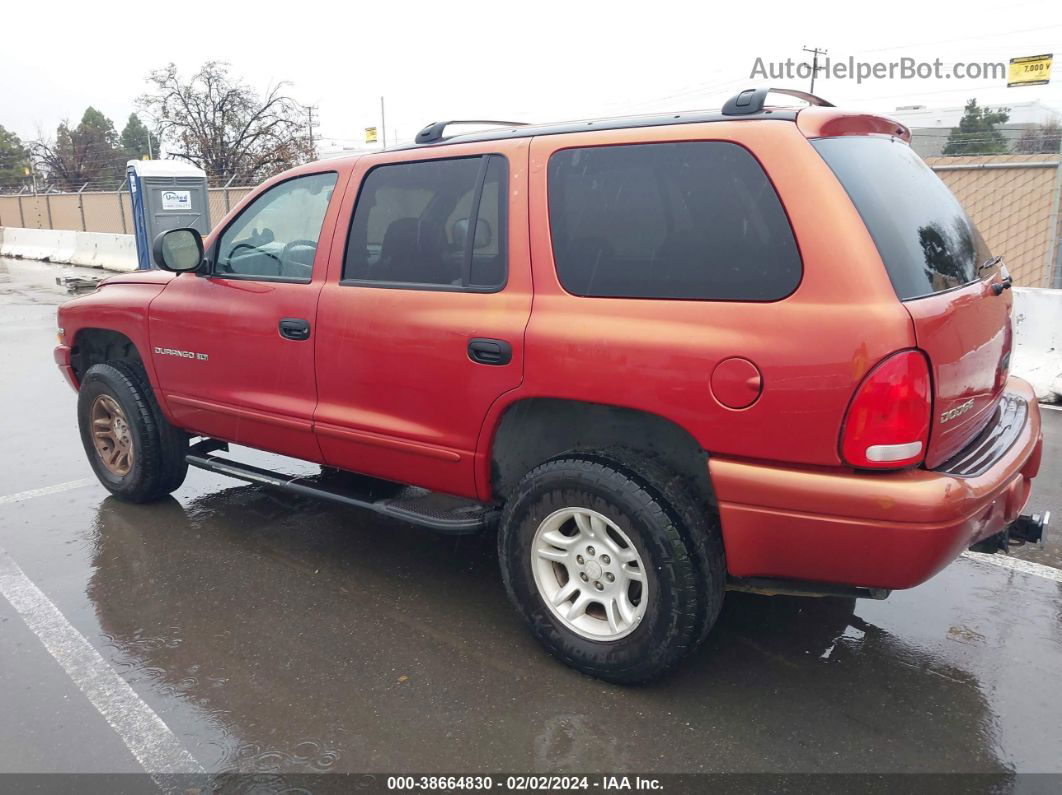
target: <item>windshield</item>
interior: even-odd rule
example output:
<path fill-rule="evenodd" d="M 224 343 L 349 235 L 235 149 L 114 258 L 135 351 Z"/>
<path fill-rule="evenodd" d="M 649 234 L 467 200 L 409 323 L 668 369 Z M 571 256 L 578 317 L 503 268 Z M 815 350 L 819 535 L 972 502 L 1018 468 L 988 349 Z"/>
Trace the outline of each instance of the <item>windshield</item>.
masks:
<path fill-rule="evenodd" d="M 898 297 L 902 300 L 918 298 L 968 284 L 987 274 L 982 266 L 992 258 L 985 242 L 950 190 L 906 144 L 890 139 L 861 136 L 848 136 L 811 141 L 836 175 L 850 196 L 874 240 Z"/>

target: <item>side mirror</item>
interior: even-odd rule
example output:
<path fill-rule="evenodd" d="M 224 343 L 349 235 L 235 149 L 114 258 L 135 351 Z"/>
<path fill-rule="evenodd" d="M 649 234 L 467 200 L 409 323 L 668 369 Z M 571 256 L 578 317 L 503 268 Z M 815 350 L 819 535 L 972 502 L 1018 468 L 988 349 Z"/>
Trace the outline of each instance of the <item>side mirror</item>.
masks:
<path fill-rule="evenodd" d="M 177 273 L 195 271 L 200 267 L 204 257 L 204 248 L 201 235 L 198 230 L 191 228 L 179 228 L 165 231 L 157 236 L 152 247 L 153 261 L 162 269 Z"/>

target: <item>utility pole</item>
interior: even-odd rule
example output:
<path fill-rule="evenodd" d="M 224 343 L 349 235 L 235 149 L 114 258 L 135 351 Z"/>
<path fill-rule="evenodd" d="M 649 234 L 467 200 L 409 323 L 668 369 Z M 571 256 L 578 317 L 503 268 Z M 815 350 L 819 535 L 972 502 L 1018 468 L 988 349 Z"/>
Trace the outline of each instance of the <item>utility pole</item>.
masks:
<path fill-rule="evenodd" d="M 815 80 L 818 70 L 819 72 L 818 59 L 818 55 L 826 55 L 828 51 L 826 49 L 810 48 L 803 46 L 803 51 L 813 54 L 813 61 L 811 75 L 811 83 L 809 93 L 814 93 Z"/>
<path fill-rule="evenodd" d="M 318 111 L 318 106 L 302 106 L 307 115 L 307 121 L 309 144 L 309 148 L 312 155 L 316 157 L 314 137 L 314 130 L 320 123 L 314 120 L 314 114 Z"/>
<path fill-rule="evenodd" d="M 381 124 L 380 128 L 382 136 L 382 148 L 386 150 L 387 144 L 385 112 L 385 108 L 384 97 L 380 96 Z"/>

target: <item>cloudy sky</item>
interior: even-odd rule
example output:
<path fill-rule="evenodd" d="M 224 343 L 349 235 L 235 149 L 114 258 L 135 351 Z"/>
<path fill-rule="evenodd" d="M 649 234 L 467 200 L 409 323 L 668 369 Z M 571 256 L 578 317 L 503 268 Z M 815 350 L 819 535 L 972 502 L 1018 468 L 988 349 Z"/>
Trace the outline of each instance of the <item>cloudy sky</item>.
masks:
<path fill-rule="evenodd" d="M 802 45 L 826 48 L 832 58 L 887 62 L 905 57 L 945 62 L 1006 62 L 1010 57 L 1055 52 L 1055 80 L 1050 86 L 1006 89 L 1004 79 L 878 81 L 819 80 L 816 92 L 841 105 L 884 112 L 911 103 L 953 107 L 974 96 L 989 104 L 1038 100 L 1062 109 L 1062 1 L 1041 0 L 893 3 L 818 2 L 814 3 L 607 2 L 545 1 L 352 3 L 196 2 L 113 3 L 58 0 L 54 2 L 7 4 L 0 57 L 0 124 L 26 138 L 52 134 L 60 119 L 77 119 L 90 103 L 115 120 L 119 130 L 145 86 L 146 72 L 172 61 L 187 75 L 207 59 L 228 60 L 235 73 L 260 90 L 279 79 L 292 82 L 289 93 L 301 102 L 320 106 L 320 136 L 340 144 L 361 145 L 364 128 L 379 122 L 379 96 L 386 96 L 388 137 L 411 138 L 422 125 L 440 118 L 493 118 L 540 121 L 719 106 L 740 88 L 765 83 L 748 77 L 757 57 L 769 62 L 803 58 Z M 807 80 L 792 80 L 786 85 L 806 89 Z"/>

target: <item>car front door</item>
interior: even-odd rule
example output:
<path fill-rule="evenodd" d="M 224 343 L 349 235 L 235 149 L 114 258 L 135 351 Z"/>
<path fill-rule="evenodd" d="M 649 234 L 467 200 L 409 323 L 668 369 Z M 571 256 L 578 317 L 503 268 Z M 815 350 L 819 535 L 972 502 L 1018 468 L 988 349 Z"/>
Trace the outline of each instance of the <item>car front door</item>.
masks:
<path fill-rule="evenodd" d="M 521 385 L 523 368 L 523 333 L 530 314 L 532 293 L 527 228 L 527 140 L 459 145 L 390 153 L 360 162 L 352 175 L 340 218 L 351 220 L 338 229 L 328 276 L 319 304 L 316 353 L 319 399 L 314 423 L 324 459 L 329 465 L 464 496 L 475 496 L 474 459 L 478 437 L 489 407 L 502 394 Z"/>
<path fill-rule="evenodd" d="M 209 273 L 178 275 L 152 303 L 149 311 L 152 362 L 163 393 L 162 398 L 180 427 L 209 436 L 309 460 L 321 460 L 311 425 L 317 397 L 313 353 L 317 302 L 322 287 L 339 201 L 331 199 L 347 170 L 310 171 L 277 181 L 262 190 L 213 238 L 208 249 Z"/>

